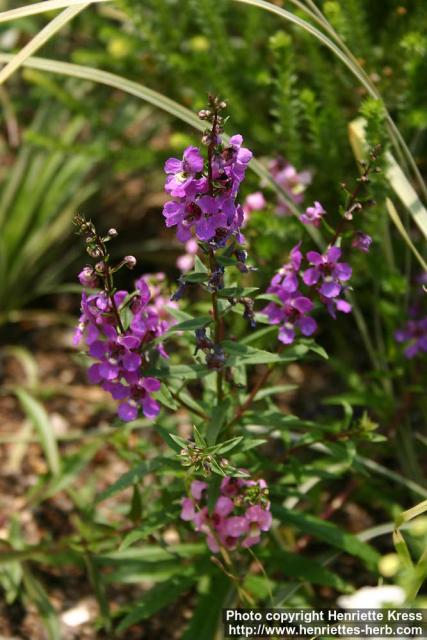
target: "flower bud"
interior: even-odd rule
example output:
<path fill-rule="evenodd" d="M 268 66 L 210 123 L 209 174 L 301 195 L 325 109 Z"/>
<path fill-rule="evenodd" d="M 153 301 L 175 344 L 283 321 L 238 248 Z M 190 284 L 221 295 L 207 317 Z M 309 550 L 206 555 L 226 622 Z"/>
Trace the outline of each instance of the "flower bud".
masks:
<path fill-rule="evenodd" d="M 133 256 L 125 256 L 123 260 L 126 265 L 129 269 L 133 269 L 135 266 L 137 262 L 136 258 Z"/>
<path fill-rule="evenodd" d="M 114 228 L 110 228 L 112 229 L 109 229 L 108 234 L 110 237 L 116 237 L 118 235 L 118 231 Z"/>
<path fill-rule="evenodd" d="M 203 109 L 199 111 L 198 115 L 199 119 L 203 120 L 207 120 L 212 116 L 212 112 L 209 110 Z"/>
<path fill-rule="evenodd" d="M 85 266 L 82 270 L 78 275 L 78 278 L 82 286 L 90 288 L 96 288 L 98 285 L 98 278 L 92 266 Z"/>
<path fill-rule="evenodd" d="M 99 274 L 104 274 L 106 270 L 107 265 L 102 260 L 95 265 L 95 271 Z"/>

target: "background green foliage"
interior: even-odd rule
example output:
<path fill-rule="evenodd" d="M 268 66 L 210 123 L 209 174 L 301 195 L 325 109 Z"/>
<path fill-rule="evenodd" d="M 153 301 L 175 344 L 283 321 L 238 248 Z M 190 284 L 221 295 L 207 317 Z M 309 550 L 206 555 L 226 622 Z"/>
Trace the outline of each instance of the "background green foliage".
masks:
<path fill-rule="evenodd" d="M 420 267 L 388 218 L 385 200 L 393 192 L 387 180 L 387 151 L 392 150 L 381 103 L 371 98 L 329 51 L 306 32 L 256 8 L 224 0 L 184 0 L 121 0 L 88 8 L 43 48 L 41 55 L 107 70 L 152 88 L 196 112 L 205 105 L 208 90 L 225 97 L 229 103 L 227 133 L 241 132 L 258 159 L 284 157 L 298 168 L 313 170 L 313 182 L 306 193 L 306 205 L 319 198 L 333 220 L 338 220 L 343 181 L 353 188 L 358 171 L 349 141 L 347 124 L 359 115 L 366 119 L 368 145 L 381 144 L 383 170 L 369 187 L 376 204 L 366 211 L 362 228 L 375 238 L 370 255 L 358 255 L 353 264 L 356 313 L 332 323 L 320 316 L 317 340 L 329 354 L 327 362 L 307 343 L 271 376 L 271 384 L 239 426 L 236 434 L 270 441 L 247 451 L 236 451 L 235 464 L 244 464 L 269 479 L 277 526 L 269 542 L 255 551 L 269 578 L 255 562 L 242 584 L 259 605 L 318 606 L 334 604 L 339 593 L 384 580 L 404 586 L 411 604 L 425 602 L 425 591 L 414 597 L 425 573 L 425 520 L 404 530 L 413 564 L 397 536 L 396 554 L 390 537 L 397 514 L 427 497 L 426 446 L 425 360 L 406 363 L 393 337 L 413 301 L 413 281 Z M 65 496 L 72 506 L 68 531 L 47 530 L 36 545 L 27 540 L 19 517 L 6 518 L 7 539 L 0 548 L 0 582 L 7 605 L 21 601 L 35 603 L 50 638 L 60 638 L 60 624 L 49 594 L 51 575 L 71 568 L 87 577 L 99 605 L 99 627 L 110 635 L 148 620 L 169 605 L 169 612 L 189 605 L 193 617 L 179 622 L 184 640 L 213 638 L 221 607 L 236 602 L 232 583 L 209 558 L 203 541 L 177 518 L 186 474 L 175 457 L 179 446 L 168 436 L 189 423 L 168 389 L 162 389 L 165 411 L 153 429 L 144 420 L 125 427 L 114 421 L 110 405 L 102 398 L 75 439 L 57 438 L 51 419 L 51 404 L 63 388 L 45 388 L 36 363 L 24 348 L 25 320 L 37 309 L 62 311 L 64 291 L 70 291 L 82 260 L 69 222 L 78 208 L 103 228 L 118 227 L 117 255 L 135 254 L 142 271 L 166 270 L 172 281 L 177 274 L 174 261 L 182 250 L 164 227 L 161 213 L 164 160 L 196 141 L 197 132 L 132 97 L 106 87 L 26 69 L 1 88 L 0 191 L 0 312 L 4 357 L 19 361 L 27 378 L 4 388 L 28 420 L 24 436 L 39 442 L 47 466 L 25 496 L 31 512 Z M 427 5 L 423 2 L 350 0 L 317 3 L 376 85 L 424 175 L 426 163 Z M 275 216 L 276 196 L 268 186 L 261 184 L 268 201 L 267 211 L 254 213 L 246 232 L 251 249 L 251 262 L 261 268 L 245 280 L 245 286 L 264 287 L 302 233 L 296 218 Z M 187 378 L 192 406 L 209 412 L 213 403 L 213 385 L 208 377 L 204 391 L 191 364 L 191 352 L 184 338 L 175 338 L 170 367 L 179 367 L 170 387 L 175 394 Z M 276 348 L 275 337 L 261 326 L 246 344 L 249 365 L 240 371 L 242 382 L 255 380 Z M 47 21 L 44 15 L 0 25 L 0 49 L 18 51 Z M 418 250 L 425 256 L 425 239 L 401 207 L 402 220 Z M 117 475 L 95 463 L 106 449 L 126 467 Z M 122 606 L 112 606 L 117 588 L 131 584 L 139 591 Z M 325 521 L 325 511 L 344 486 L 349 492 L 340 511 Z M 193 295 L 195 307 L 184 301 L 180 312 L 208 314 L 206 302 Z M 222 424 L 230 418 L 228 403 L 222 404 L 212 419 Z M 260 188 L 260 179 L 251 173 L 245 184 L 245 194 Z M 66 297 L 66 311 L 78 314 L 77 297 Z M 238 336 L 245 326 L 238 316 L 230 324 Z M 305 18 L 306 14 L 283 2 L 284 7 Z M 172 543 L 163 534 L 173 529 Z"/>

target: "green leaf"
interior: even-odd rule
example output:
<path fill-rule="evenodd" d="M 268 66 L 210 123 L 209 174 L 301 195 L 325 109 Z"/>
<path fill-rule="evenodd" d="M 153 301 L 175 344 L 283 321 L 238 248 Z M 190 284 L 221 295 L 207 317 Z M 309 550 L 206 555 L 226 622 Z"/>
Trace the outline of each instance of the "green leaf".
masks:
<path fill-rule="evenodd" d="M 302 555 L 281 550 L 273 553 L 269 557 L 278 571 L 289 577 L 298 578 L 309 583 L 331 587 L 339 591 L 348 593 L 353 591 L 353 587 L 333 572 L 327 569 L 319 563 Z"/>
<path fill-rule="evenodd" d="M 274 364 L 274 363 L 287 362 L 295 360 L 307 353 L 308 347 L 302 344 L 296 345 L 287 349 L 283 355 L 277 353 L 273 353 L 263 350 L 254 348 L 241 343 L 237 343 L 230 341 L 224 341 L 222 344 L 227 355 L 229 356 L 227 364 L 232 365 Z"/>
<path fill-rule="evenodd" d="M 169 333 L 180 331 L 194 331 L 197 329 L 205 327 L 212 323 L 212 318 L 208 316 L 201 316 L 201 317 L 190 319 L 192 320 L 186 320 L 175 325 L 170 328 L 168 332 Z"/>
<path fill-rule="evenodd" d="M 87 570 L 88 576 L 97 601 L 99 605 L 99 608 L 103 625 L 107 632 L 111 631 L 111 621 L 109 603 L 103 578 L 97 566 L 91 553 L 86 552 L 83 556 Z"/>
<path fill-rule="evenodd" d="M 283 303 L 282 302 L 279 297 L 275 294 L 265 293 L 263 293 L 255 297 L 258 300 L 264 300 L 269 302 L 273 302 L 281 307 Z"/>
<path fill-rule="evenodd" d="M 403 566 L 412 571 L 414 567 L 412 559 L 408 548 L 406 542 L 398 528 L 393 531 L 393 543 L 395 547 L 397 553 L 401 561 Z"/>
<path fill-rule="evenodd" d="M 208 269 L 201 259 L 200 259 L 198 255 L 195 256 L 194 270 L 198 272 L 202 272 L 207 273 L 208 271 Z"/>
<path fill-rule="evenodd" d="M 214 640 L 217 636 L 217 631 L 221 621 L 221 612 L 224 606 L 230 587 L 229 579 L 224 574 L 220 574 L 213 577 L 211 577 L 209 587 L 205 593 L 200 594 L 190 623 L 182 636 L 182 640 Z"/>
<path fill-rule="evenodd" d="M 295 526 L 300 530 L 346 552 L 363 560 L 369 568 L 376 569 L 380 556 L 376 550 L 366 543 L 361 541 L 353 535 L 343 531 L 338 527 L 330 522 L 325 521 L 308 514 L 290 510 L 281 506 L 272 506 L 272 514 L 279 519 L 283 524 Z"/>
<path fill-rule="evenodd" d="M 190 589 L 192 585 L 198 577 L 198 576 L 191 567 L 181 574 L 174 576 L 165 583 L 158 584 L 149 591 L 145 593 L 140 603 L 133 607 L 132 611 L 126 615 L 116 629 L 119 633 L 125 630 L 132 625 L 149 618 L 169 604 L 175 601 L 184 593 Z"/>
<path fill-rule="evenodd" d="M 56 440 L 53 429 L 48 416 L 42 404 L 40 403 L 21 387 L 15 387 L 14 392 L 26 414 L 33 424 L 36 429 L 48 464 L 53 475 L 58 475 L 61 470 L 61 463 Z"/>
<path fill-rule="evenodd" d="M 95 505 L 130 487 L 147 475 L 161 468 L 164 464 L 164 459 L 154 459 L 156 460 L 145 461 L 124 474 L 115 482 L 99 494 L 95 499 Z"/>
<path fill-rule="evenodd" d="M 231 406 L 230 399 L 225 399 L 213 407 L 211 417 L 207 429 L 207 441 L 208 445 L 213 445 L 215 444 L 222 427 L 227 417 Z"/>
<path fill-rule="evenodd" d="M 50 601 L 48 596 L 43 586 L 32 574 L 27 565 L 23 564 L 23 582 L 27 596 L 37 609 L 39 614 L 43 621 L 49 638 L 49 640 L 61 640 L 61 636 L 59 620 L 56 612 Z"/>
<path fill-rule="evenodd" d="M 209 274 L 205 272 L 191 272 L 184 276 L 184 281 L 187 283 L 200 283 L 207 282 L 209 279 Z"/>
<path fill-rule="evenodd" d="M 87 465 L 102 445 L 104 443 L 100 440 L 79 448 L 78 453 L 66 457 L 62 459 L 62 470 L 60 475 L 52 477 L 45 488 L 41 492 L 41 497 L 44 500 L 69 487 Z"/>
<path fill-rule="evenodd" d="M 403 524 L 424 513 L 427 511 L 427 500 L 424 500 L 415 506 L 401 513 L 396 520 L 396 528 L 399 528 Z"/>
<path fill-rule="evenodd" d="M 222 443 L 218 444 L 213 447 L 210 447 L 206 450 L 210 453 L 214 453 L 220 455 L 222 455 L 230 451 L 239 445 L 243 440 L 243 436 L 237 436 Z"/>
<path fill-rule="evenodd" d="M 178 445 L 180 451 L 188 446 L 188 441 L 174 434 L 168 433 L 169 437 Z"/>
<path fill-rule="evenodd" d="M 233 287 L 228 287 L 221 289 L 218 293 L 218 298 L 232 298 L 247 297 L 252 295 L 260 289 L 256 287 L 245 287 L 235 286 Z"/>
<path fill-rule="evenodd" d="M 141 519 L 143 509 L 141 493 L 137 484 L 134 484 L 132 497 L 131 504 L 128 516 L 131 521 L 135 524 L 139 523 Z"/>
<path fill-rule="evenodd" d="M 196 444 L 199 448 L 203 449 L 207 447 L 207 443 L 196 426 L 193 426 L 194 439 Z"/>
<path fill-rule="evenodd" d="M 157 511 L 144 517 L 143 524 L 126 535 L 121 542 L 119 550 L 123 550 L 128 548 L 136 542 L 144 539 L 160 528 L 163 527 L 172 522 L 176 522 L 179 516 L 179 509 L 163 510 Z"/>
<path fill-rule="evenodd" d="M 161 436 L 168 446 L 175 452 L 180 453 L 181 449 L 184 447 L 180 444 L 174 440 L 174 439 L 165 428 L 159 425 L 156 425 L 155 429 Z M 186 447 L 187 442 L 184 440 Z"/>

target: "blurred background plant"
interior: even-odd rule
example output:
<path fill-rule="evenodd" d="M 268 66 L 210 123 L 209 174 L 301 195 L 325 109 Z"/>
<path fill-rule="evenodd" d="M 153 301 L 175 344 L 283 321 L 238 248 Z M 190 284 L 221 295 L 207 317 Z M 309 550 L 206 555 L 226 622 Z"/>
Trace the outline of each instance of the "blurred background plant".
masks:
<path fill-rule="evenodd" d="M 188 433 L 188 416 L 182 411 L 161 420 L 161 429 L 148 429 L 144 421 L 116 429 L 109 399 L 86 386 L 80 358 L 69 351 L 69 331 L 63 328 L 64 315 L 78 315 L 74 279 L 82 263 L 70 220 L 80 210 L 103 228 L 118 227 L 117 255 L 135 254 L 140 271 L 166 271 L 173 282 L 181 249 L 162 224 L 163 162 L 194 142 L 191 115 L 162 100 L 163 95 L 195 113 L 205 105 L 208 90 L 228 98 L 230 119 L 226 133 L 241 132 L 260 164 L 246 180 L 246 194 L 262 191 L 266 205 L 252 212 L 245 233 L 251 248 L 251 261 L 262 268 L 250 277 L 254 285 L 265 287 L 302 233 L 296 217 L 283 214 L 282 192 L 300 212 L 317 199 L 336 221 L 343 182 L 351 183 L 365 146 L 382 145 L 383 172 L 369 186 L 375 203 L 366 213 L 362 229 L 374 237 L 370 254 L 360 254 L 354 264 L 355 314 L 332 323 L 322 322 L 319 339 L 330 355 L 329 362 L 311 361 L 289 365 L 273 376 L 271 395 L 279 404 L 260 433 L 271 433 L 285 450 L 309 423 L 315 443 L 322 440 L 321 417 L 333 432 L 355 422 L 369 431 L 374 422 L 385 439 L 381 444 L 364 443 L 360 454 L 350 442 L 328 446 L 323 458 L 309 449 L 290 458 L 284 475 L 282 464 L 263 455 L 257 463 L 278 479 L 276 497 L 287 501 L 279 529 L 282 549 L 265 551 L 265 563 L 279 568 L 267 582 L 256 568 L 245 585 L 258 601 L 280 603 L 321 605 L 333 602 L 337 593 L 386 579 L 405 588 L 422 574 L 425 561 L 412 580 L 401 545 L 395 553 L 391 536 L 395 516 L 427 496 L 426 444 L 425 353 L 408 360 L 394 334 L 405 326 L 416 300 L 425 301 L 422 284 L 415 281 L 423 269 L 427 225 L 423 197 L 405 153 L 390 134 L 383 103 L 352 75 L 333 52 L 305 29 L 259 8 L 230 0 L 219 0 L 214 6 L 206 0 L 120 0 L 90 5 L 43 45 L 42 58 L 74 63 L 81 70 L 61 68 L 54 74 L 29 60 L 0 89 L 0 322 L 2 326 L 2 390 L 0 410 L 4 416 L 0 440 L 7 462 L 3 478 L 6 495 L 19 476 L 14 499 L 3 503 L 0 530 L 3 541 L 1 579 L 8 605 L 1 613 L 11 633 L 23 633 L 21 624 L 38 625 L 29 603 L 36 607 L 51 637 L 67 637 L 57 614 L 79 600 L 83 574 L 91 580 L 80 613 L 93 620 L 92 595 L 108 638 L 114 616 L 123 620 L 134 584 L 138 587 L 139 614 L 131 620 L 137 638 L 141 619 L 148 638 L 160 631 L 156 611 L 171 604 L 180 638 L 211 638 L 218 611 L 230 596 L 228 581 L 208 562 L 203 545 L 181 543 L 176 527 L 177 508 L 169 505 L 179 494 L 166 475 L 152 477 L 153 468 L 145 462 L 164 450 L 161 430 Z M 421 0 L 278 2 L 271 6 L 308 21 L 336 42 L 332 28 L 382 98 L 424 176 L 426 164 L 427 5 Z M 0 61 L 5 62 L 36 36 L 55 12 L 0 22 Z M 122 90 L 90 81 L 96 71 L 106 71 L 158 92 L 141 101 L 133 84 Z M 415 558 L 421 558 L 426 544 L 422 515 L 402 529 Z M 272 161 L 311 175 L 307 184 L 268 181 Z M 380 534 L 380 563 L 356 540 L 376 540 Z M 160 487 L 171 495 L 152 510 L 152 494 L 160 495 Z M 108 510 L 94 509 L 94 496 L 110 500 Z M 330 544 L 351 555 L 334 561 Z M 66 566 L 76 578 L 67 582 L 58 577 Z M 19 6 L 18 2 L 2 2 L 2 12 Z M 363 134 L 354 122 L 358 116 L 367 123 Z M 261 335 L 256 346 L 267 347 L 269 338 Z M 126 490 L 132 506 L 127 505 L 118 490 Z M 193 571 L 188 568 L 188 558 L 199 558 Z M 332 535 L 323 520 L 334 520 Z"/>

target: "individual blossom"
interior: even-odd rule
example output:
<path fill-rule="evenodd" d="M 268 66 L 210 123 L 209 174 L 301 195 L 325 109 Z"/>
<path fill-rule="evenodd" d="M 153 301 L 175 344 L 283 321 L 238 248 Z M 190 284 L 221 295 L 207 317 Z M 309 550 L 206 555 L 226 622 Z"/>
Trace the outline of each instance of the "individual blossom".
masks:
<path fill-rule="evenodd" d="M 291 164 L 280 157 L 269 163 L 269 169 L 272 176 L 276 182 L 288 195 L 295 204 L 302 204 L 306 187 L 312 182 L 312 176 L 311 172 L 306 170 L 300 172 Z M 280 200 L 277 207 L 277 215 L 288 215 L 291 213 L 289 207 Z"/>
<path fill-rule="evenodd" d="M 395 332 L 395 339 L 400 343 L 406 343 L 404 354 L 406 358 L 411 359 L 420 354 L 421 353 L 427 353 L 427 316 L 419 318 L 414 317 L 408 320 L 404 327 Z"/>
<path fill-rule="evenodd" d="M 372 237 L 367 234 L 360 231 L 357 231 L 354 236 L 352 242 L 352 247 L 364 253 L 368 253 L 372 242 Z"/>
<path fill-rule="evenodd" d="M 185 273 L 189 271 L 194 267 L 195 261 L 195 257 L 197 253 L 198 249 L 198 245 L 197 241 L 193 237 L 185 243 L 185 249 L 186 253 L 181 255 L 177 258 L 176 265 L 181 272 Z"/>
<path fill-rule="evenodd" d="M 298 288 L 298 278 L 303 256 L 300 248 L 302 243 L 300 242 L 292 248 L 289 255 L 289 261 L 283 265 L 272 279 L 270 287 L 268 291 L 270 293 L 284 292 L 291 293 L 295 292 Z"/>
<path fill-rule="evenodd" d="M 203 170 L 204 161 L 199 149 L 196 147 L 190 146 L 184 150 L 182 161 L 176 158 L 171 158 L 166 161 L 164 168 L 167 178 L 165 186 L 165 191 L 173 196 L 182 197 L 186 197 L 187 193 L 193 185 L 196 175 Z"/>
<path fill-rule="evenodd" d="M 336 311 L 347 314 L 352 311 L 352 306 L 346 299 L 342 298 L 327 298 L 320 295 L 320 301 L 325 305 L 328 312 L 330 316 L 336 319 Z"/>
<path fill-rule="evenodd" d="M 321 221 L 326 212 L 320 202 L 315 201 L 313 206 L 307 208 L 305 212 L 300 217 L 300 221 L 304 224 L 308 225 L 312 225 L 316 227 L 319 227 Z"/>
<path fill-rule="evenodd" d="M 211 512 L 207 505 L 207 483 L 197 480 L 193 481 L 190 488 L 190 496 L 183 498 L 181 502 L 181 519 L 192 523 L 196 532 L 204 533 L 209 549 L 214 553 L 219 553 L 221 545 L 231 551 L 239 548 L 248 548 L 259 543 L 261 539 L 261 533 L 266 532 L 271 528 L 272 518 L 270 511 L 270 504 L 267 498 L 268 489 L 264 480 L 251 480 L 244 478 L 231 478 L 227 477 L 222 480 L 220 487 L 220 493 Z"/>
<path fill-rule="evenodd" d="M 92 288 L 97 288 L 99 284 L 99 278 L 92 266 L 85 266 L 78 275 L 79 282 L 83 287 Z"/>
<path fill-rule="evenodd" d="M 304 336 L 310 336 L 317 330 L 317 322 L 309 315 L 313 309 L 313 304 L 311 300 L 303 295 L 298 291 L 291 293 L 282 290 L 280 297 L 280 305 L 273 302 L 269 303 L 263 311 L 271 324 L 276 324 L 280 325 L 278 337 L 283 344 L 292 344 L 296 337 L 297 328 Z M 269 287 L 268 291 L 272 290 Z"/>
<path fill-rule="evenodd" d="M 245 200 L 243 204 L 243 208 L 245 215 L 245 221 L 246 221 L 251 212 L 264 209 L 267 203 L 263 194 L 261 191 L 257 191 L 248 195 Z"/>
<path fill-rule="evenodd" d="M 308 261 L 312 266 L 303 273 L 303 281 L 308 286 L 312 286 L 317 285 L 317 289 L 320 295 L 328 299 L 335 298 L 339 296 L 343 288 L 343 283 L 348 281 L 351 277 L 352 269 L 347 263 L 339 262 L 342 252 L 338 246 L 331 247 L 323 254 L 313 251 L 308 252 L 306 257 Z"/>

